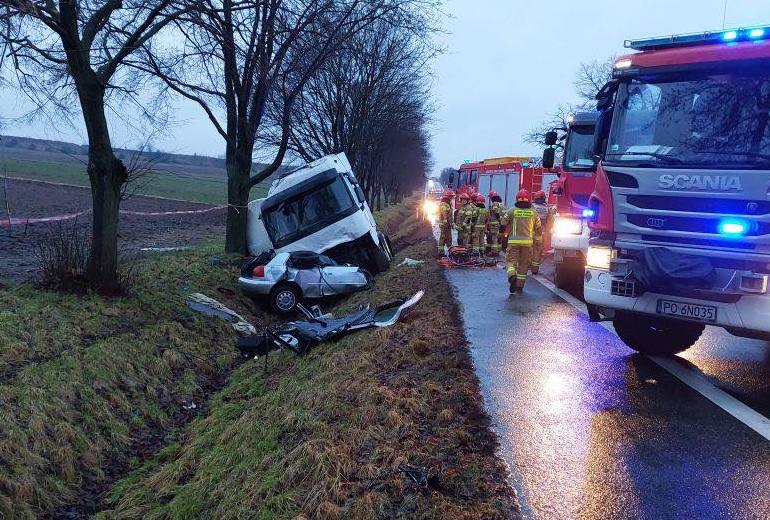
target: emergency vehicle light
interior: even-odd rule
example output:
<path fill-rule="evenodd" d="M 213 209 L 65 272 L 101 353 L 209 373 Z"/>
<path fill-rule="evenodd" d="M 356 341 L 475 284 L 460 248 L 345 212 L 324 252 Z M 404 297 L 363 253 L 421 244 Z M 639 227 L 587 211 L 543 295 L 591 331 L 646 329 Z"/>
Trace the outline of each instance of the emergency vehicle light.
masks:
<path fill-rule="evenodd" d="M 582 212 L 582 216 L 585 218 L 589 218 L 589 219 L 595 216 L 595 211 L 592 209 L 584 209 Z"/>
<path fill-rule="evenodd" d="M 699 45 L 725 43 L 731 43 L 751 40 L 755 41 L 763 38 L 770 27 L 755 27 L 753 28 L 747 28 L 733 29 L 721 31 L 708 31 L 700 33 L 694 33 L 630 40 L 624 42 L 624 47 L 636 50 L 648 50 Z"/>
<path fill-rule="evenodd" d="M 738 236 L 742 236 L 747 233 L 749 229 L 749 225 L 746 221 L 734 219 L 725 219 L 719 222 L 718 229 L 720 234 L 726 236 L 730 236 L 734 237 Z"/>

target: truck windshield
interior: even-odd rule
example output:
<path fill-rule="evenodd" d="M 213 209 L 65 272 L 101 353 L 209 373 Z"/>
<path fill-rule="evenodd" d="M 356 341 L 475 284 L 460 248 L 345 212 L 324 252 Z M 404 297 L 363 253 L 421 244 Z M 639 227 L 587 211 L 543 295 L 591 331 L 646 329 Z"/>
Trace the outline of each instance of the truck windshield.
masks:
<path fill-rule="evenodd" d="M 748 74 L 730 73 L 684 76 L 679 75 L 674 82 L 671 77 L 648 81 L 632 80 L 619 86 L 605 158 L 605 162 L 647 167 L 663 166 L 670 168 L 702 167 L 747 169 L 770 166 L 770 72 Z"/>
<path fill-rule="evenodd" d="M 564 163 L 567 170 L 593 169 L 594 165 L 594 154 L 593 150 L 594 144 L 594 126 L 590 125 L 570 126 L 564 154 Z"/>
<path fill-rule="evenodd" d="M 275 247 L 279 247 L 317 231 L 346 216 L 354 209 L 355 203 L 341 176 L 336 176 L 331 180 L 310 190 L 288 199 L 263 213 L 263 221 L 268 234 Z"/>

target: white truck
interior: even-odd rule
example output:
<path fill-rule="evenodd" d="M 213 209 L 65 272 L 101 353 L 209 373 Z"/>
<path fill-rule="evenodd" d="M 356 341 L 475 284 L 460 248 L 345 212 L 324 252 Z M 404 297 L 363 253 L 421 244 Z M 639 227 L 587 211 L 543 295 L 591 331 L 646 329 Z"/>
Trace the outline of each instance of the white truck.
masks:
<path fill-rule="evenodd" d="M 265 198 L 252 201 L 248 204 L 247 245 L 250 254 L 257 256 L 271 250 L 275 252 L 309 251 L 326 255 L 340 263 L 347 263 L 361 266 L 373 273 L 386 271 L 393 257 L 389 238 L 377 229 L 375 220 L 360 186 L 344 153 L 323 157 L 290 172 L 273 181 Z"/>

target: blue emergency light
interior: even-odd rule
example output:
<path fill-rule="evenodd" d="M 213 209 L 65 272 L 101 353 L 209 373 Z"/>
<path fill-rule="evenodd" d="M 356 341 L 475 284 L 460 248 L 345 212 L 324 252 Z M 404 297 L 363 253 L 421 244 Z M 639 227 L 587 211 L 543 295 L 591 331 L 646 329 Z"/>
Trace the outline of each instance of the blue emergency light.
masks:
<path fill-rule="evenodd" d="M 625 40 L 624 47 L 636 50 L 648 50 L 709 44 L 730 43 L 745 41 L 755 41 L 762 40 L 767 32 L 770 28 L 770 26 L 734 29 L 719 31 L 708 31 L 700 33 L 693 33 L 632 40 Z"/>
<path fill-rule="evenodd" d="M 724 219 L 718 223 L 718 230 L 721 235 L 728 237 L 737 237 L 745 235 L 749 230 L 749 223 L 746 221 L 738 219 Z"/>
<path fill-rule="evenodd" d="M 582 212 L 582 216 L 585 218 L 593 218 L 595 215 L 595 211 L 592 209 L 584 209 Z"/>

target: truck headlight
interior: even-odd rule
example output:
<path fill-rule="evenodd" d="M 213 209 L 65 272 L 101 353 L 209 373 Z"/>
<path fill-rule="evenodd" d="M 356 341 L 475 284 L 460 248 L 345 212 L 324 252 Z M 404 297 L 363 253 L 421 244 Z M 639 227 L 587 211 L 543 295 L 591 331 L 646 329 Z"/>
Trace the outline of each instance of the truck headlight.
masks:
<path fill-rule="evenodd" d="M 586 266 L 609 271 L 611 260 L 616 257 L 616 250 L 605 246 L 589 246 L 586 256 Z"/>
<path fill-rule="evenodd" d="M 582 221 L 578 219 L 557 216 L 554 221 L 553 234 L 557 236 L 574 235 L 580 235 L 582 232 Z"/>
<path fill-rule="evenodd" d="M 436 201 L 430 200 L 426 200 L 424 203 L 424 210 L 426 214 L 432 214 L 437 212 L 438 210 L 438 204 Z"/>

